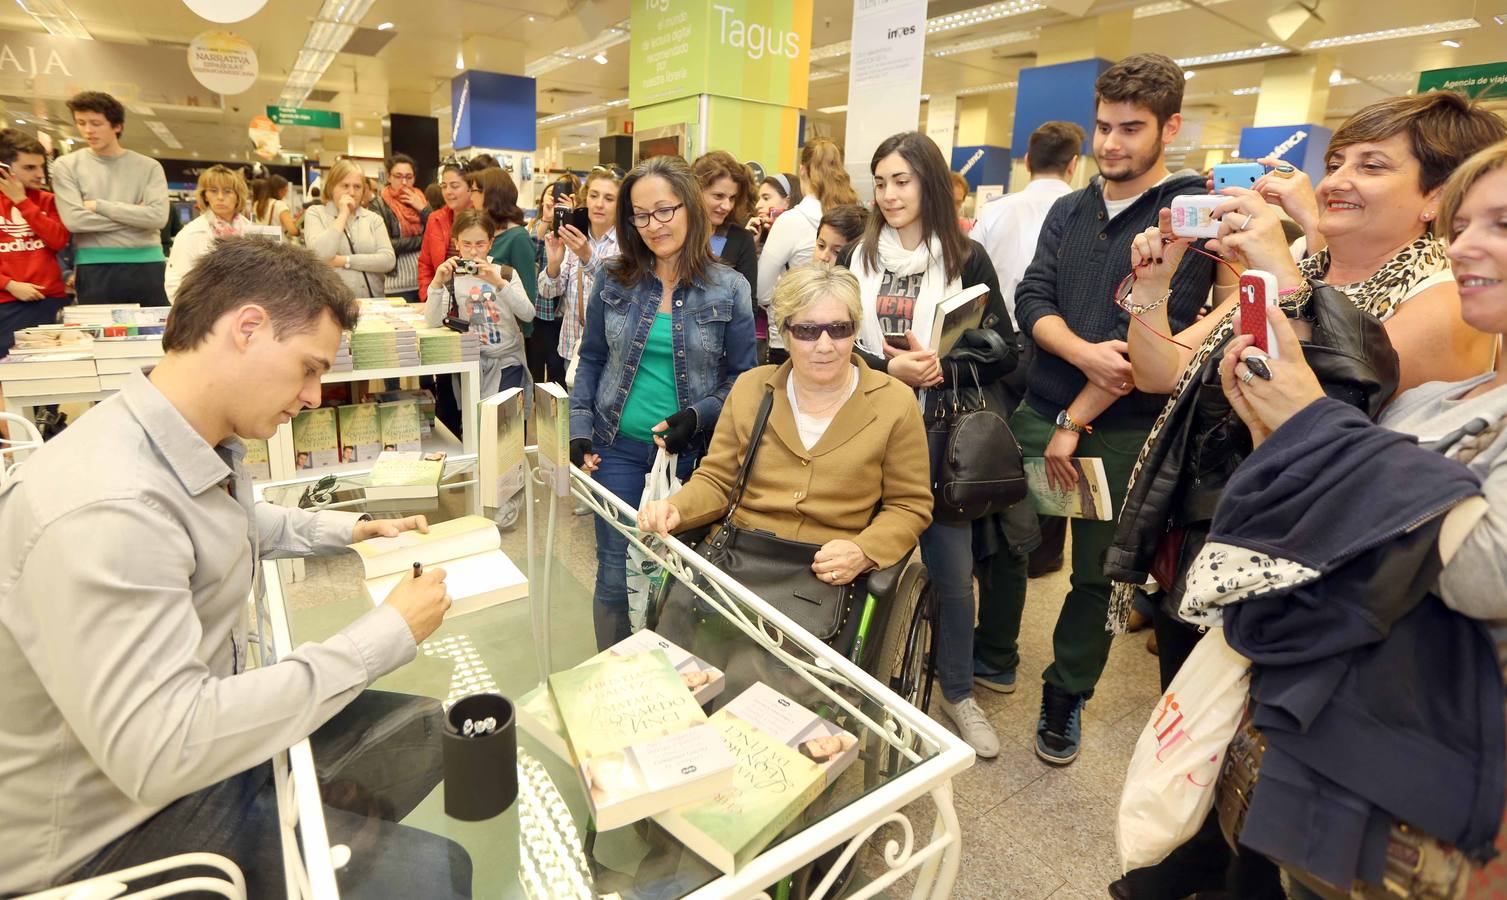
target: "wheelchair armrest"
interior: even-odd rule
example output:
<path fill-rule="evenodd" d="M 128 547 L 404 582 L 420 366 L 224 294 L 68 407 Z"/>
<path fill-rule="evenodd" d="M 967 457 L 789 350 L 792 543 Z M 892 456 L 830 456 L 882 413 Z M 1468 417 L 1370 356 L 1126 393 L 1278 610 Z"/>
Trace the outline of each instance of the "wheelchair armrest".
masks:
<path fill-rule="evenodd" d="M 912 549 L 902 556 L 900 560 L 888 567 L 871 571 L 868 575 L 867 592 L 877 599 L 888 599 L 893 597 L 900 577 L 916 550 Z"/>

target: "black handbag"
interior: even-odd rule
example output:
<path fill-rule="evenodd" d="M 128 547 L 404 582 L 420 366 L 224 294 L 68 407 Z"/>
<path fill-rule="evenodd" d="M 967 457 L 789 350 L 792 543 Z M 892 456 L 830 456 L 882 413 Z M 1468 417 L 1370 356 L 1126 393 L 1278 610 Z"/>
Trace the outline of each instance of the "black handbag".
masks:
<path fill-rule="evenodd" d="M 784 539 L 764 530 L 742 528 L 734 525 L 732 519 L 738 508 L 773 405 L 773 393 L 766 393 L 754 423 L 747 452 L 738 473 L 727 512 L 717 529 L 695 548 L 698 554 L 784 614 L 818 639 L 829 641 L 838 634 L 852 609 L 857 592 L 857 583 L 833 584 L 820 580 L 811 569 L 812 562 L 821 545 Z"/>
<path fill-rule="evenodd" d="M 941 456 L 933 470 L 934 520 L 952 524 L 960 524 L 1003 512 L 1026 496 L 1027 488 L 1021 450 L 1003 416 L 989 405 L 979 381 L 975 364 L 969 362 L 965 371 L 952 363 L 951 397 L 942 399 L 937 406 L 947 420 L 947 435 Z M 962 370 L 972 374 L 972 393 L 958 380 Z"/>

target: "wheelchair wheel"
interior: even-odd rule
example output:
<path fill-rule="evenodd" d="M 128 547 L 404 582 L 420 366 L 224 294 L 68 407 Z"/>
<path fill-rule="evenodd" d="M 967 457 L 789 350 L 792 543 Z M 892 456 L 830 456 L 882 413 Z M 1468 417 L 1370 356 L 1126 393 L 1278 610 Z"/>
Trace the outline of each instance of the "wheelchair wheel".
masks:
<path fill-rule="evenodd" d="M 896 589 L 894 602 L 876 663 L 875 674 L 903 699 L 924 711 L 929 700 L 929 659 L 933 644 L 932 592 L 924 565 L 916 562 L 906 568 Z M 867 754 L 866 779 L 880 780 L 888 777 L 901 767 L 900 753 L 876 736 L 870 736 L 871 752 Z"/>

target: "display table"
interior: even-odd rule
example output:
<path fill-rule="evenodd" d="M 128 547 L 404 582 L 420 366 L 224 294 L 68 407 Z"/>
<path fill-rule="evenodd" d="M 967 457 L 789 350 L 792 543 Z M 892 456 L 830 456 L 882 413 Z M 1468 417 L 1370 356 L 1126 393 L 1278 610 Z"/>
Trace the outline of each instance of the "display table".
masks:
<path fill-rule="evenodd" d="M 520 801 L 502 814 L 481 822 L 461 822 L 443 814 L 443 782 L 400 823 L 454 841 L 470 856 L 475 897 L 583 898 L 684 896 L 710 898 L 774 896 L 773 885 L 830 850 L 842 852 L 833 877 L 883 828 L 890 826 L 878 851 L 885 873 L 870 881 L 860 872 L 845 897 L 870 897 L 916 871 L 915 897 L 948 897 L 958 868 L 960 831 L 952 799 L 951 778 L 972 764 L 975 754 L 952 733 L 673 540 L 641 542 L 672 576 L 692 585 L 741 640 L 740 652 L 759 654 L 768 671 L 806 683 L 822 695 L 821 708 L 859 739 L 860 757 L 760 854 L 728 877 L 689 851 L 650 820 L 604 832 L 595 831 L 575 769 L 518 728 Z M 531 580 L 529 598 L 447 620 L 421 647 L 417 660 L 373 684 L 371 689 L 431 697 L 448 704 L 471 693 L 491 690 L 516 700 L 550 672 L 576 665 L 595 653 L 589 572 L 571 573 L 563 558 L 594 569 L 586 520 L 572 518 L 569 499 L 546 493 L 536 505 L 550 527 L 503 532 L 503 549 Z M 322 766 L 306 740 L 276 760 L 289 894 L 293 897 L 334 898 L 364 862 L 351 847 L 330 845 L 318 772 Z M 261 649 L 270 663 L 304 642 L 325 639 L 370 609 L 353 555 L 309 564 L 323 567 L 319 601 L 301 593 L 312 588 L 280 580 L 276 564 L 264 564 L 266 591 Z M 464 514 L 477 507 L 475 476 L 462 465 L 446 477 L 439 500 L 420 508 L 386 511 L 385 515 L 423 513 L 435 522 Z M 630 512 L 578 470 L 572 471 L 571 491 L 599 517 Z M 930 835 L 916 835 L 902 807 L 928 795 L 937 812 Z M 307 480 L 258 489 L 270 502 L 297 503 Z M 363 509 L 359 490 L 336 491 L 333 502 L 347 509 Z M 810 879 L 807 896 L 826 896 L 831 885 Z M 360 476 L 341 479 L 354 489 Z M 530 540 L 543 529 L 547 542 Z"/>

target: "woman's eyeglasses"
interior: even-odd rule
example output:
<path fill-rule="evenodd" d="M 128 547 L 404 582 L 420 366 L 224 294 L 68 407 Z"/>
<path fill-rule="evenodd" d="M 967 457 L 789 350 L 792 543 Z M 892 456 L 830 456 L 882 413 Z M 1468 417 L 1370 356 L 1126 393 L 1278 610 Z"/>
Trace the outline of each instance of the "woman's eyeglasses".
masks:
<path fill-rule="evenodd" d="M 817 342 L 824 333 L 828 335 L 835 341 L 845 340 L 854 336 L 857 326 L 851 321 L 838 321 L 823 323 L 785 323 L 785 329 L 793 338 L 805 342 Z"/>
<path fill-rule="evenodd" d="M 656 221 L 662 223 L 669 223 L 673 218 L 676 212 L 684 207 L 684 202 L 673 206 L 658 208 L 648 213 L 635 213 L 630 215 L 630 223 L 637 228 L 647 227 L 651 217 Z"/>

